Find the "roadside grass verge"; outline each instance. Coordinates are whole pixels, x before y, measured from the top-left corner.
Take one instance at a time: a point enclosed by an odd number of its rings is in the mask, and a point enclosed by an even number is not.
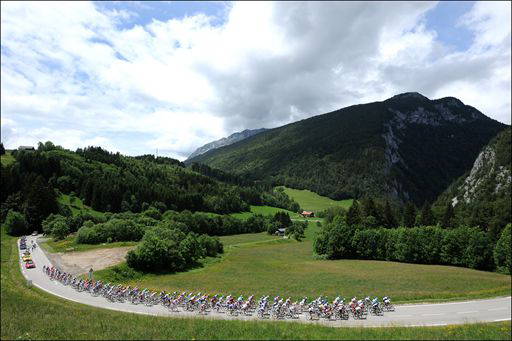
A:
[[[307,211],[311,211],[318,212],[333,207],[340,206],[348,209],[352,205],[353,199],[341,200],[334,200],[327,197],[321,196],[318,194],[308,190],[299,190],[280,186],[289,197],[295,200],[299,204],[301,208]]]
[[[125,340],[146,339],[259,339],[263,340],[274,339],[344,339],[359,340],[402,339],[439,340],[453,339],[468,340],[509,340],[511,332],[510,322],[458,325],[454,326],[410,328],[402,327],[378,328],[335,328],[306,324],[282,322],[212,320],[156,317],[111,311],[72,302],[56,297],[34,287],[28,289],[19,268],[16,238],[6,235],[3,226],[1,232],[1,340],[26,339],[46,339],[69,340],[89,339],[96,340],[121,339]]]
[[[266,238],[260,234],[241,236],[231,236],[233,243],[226,248],[226,253],[218,260],[204,264],[204,267],[190,271],[164,275],[146,274],[134,280],[127,280],[124,284],[149,288],[153,290],[206,292],[214,294],[251,295],[291,296],[295,300],[304,296],[315,297],[326,295],[331,299],[339,295],[346,298],[368,296],[390,296],[395,303],[401,303],[423,301],[441,301],[479,298],[509,295],[511,289],[510,276],[494,273],[450,266],[427,265],[365,260],[315,260],[312,253],[312,241],[319,228],[313,223],[309,223],[306,233],[307,238],[302,242],[291,240],[258,240],[250,242],[249,237]],[[97,279],[110,279],[112,267],[94,273]]]

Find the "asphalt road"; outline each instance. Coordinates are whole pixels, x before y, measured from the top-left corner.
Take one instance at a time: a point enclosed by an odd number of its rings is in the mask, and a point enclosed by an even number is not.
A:
[[[383,316],[368,315],[366,320],[356,320],[352,319],[340,321],[312,321],[306,320],[304,314],[297,320],[283,320],[291,322],[313,323],[337,327],[359,326],[374,327],[407,326],[440,326],[454,324],[502,321],[511,320],[511,296],[489,299],[433,304],[395,305],[395,312],[385,312]],[[37,267],[32,269],[25,269],[24,264],[21,258],[22,250],[19,250],[20,267],[24,276],[35,286],[52,294],[68,300],[97,307],[120,311],[159,316],[228,319],[251,320],[258,320],[257,316],[232,316],[222,313],[211,312],[207,315],[200,315],[196,312],[171,312],[163,306],[155,306],[149,307],[140,304],[134,305],[128,302],[122,303],[112,303],[102,297],[94,297],[87,293],[79,292],[68,286],[64,286],[59,282],[50,280],[42,271],[43,265],[50,266],[52,265],[40,247],[36,247],[31,255]],[[30,246],[37,237],[27,236],[27,246]]]

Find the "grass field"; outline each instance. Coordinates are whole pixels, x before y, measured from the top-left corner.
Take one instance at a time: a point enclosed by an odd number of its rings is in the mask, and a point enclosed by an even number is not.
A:
[[[266,232],[257,233],[241,234],[226,236],[221,236],[220,239],[224,246],[224,247],[233,246],[240,246],[243,244],[254,243],[258,243],[267,241],[271,240],[282,239],[282,237],[277,237],[274,235],[270,235]]]
[[[43,242],[39,243],[44,249],[52,253],[63,252],[88,251],[96,249],[102,249],[119,247],[132,246],[137,245],[139,242],[133,242],[129,241],[108,243],[94,244],[79,244],[75,243],[75,234],[70,234],[65,239],[58,241],[53,241],[53,239],[49,239]]]
[[[319,212],[332,207],[340,206],[348,209],[352,205],[353,199],[342,200],[338,201],[330,199],[331,198],[321,196],[315,193],[308,190],[300,190],[282,187],[287,195],[293,199],[299,204],[301,208],[307,211]]]
[[[95,210],[88,206],[84,204],[83,203],[80,198],[76,197],[74,202],[72,204],[70,201],[70,196],[66,194],[61,193],[58,198],[58,202],[62,205],[68,206],[71,210],[74,216],[80,213],[88,213],[94,216],[98,216],[103,215],[103,213]]]
[[[468,340],[509,340],[511,332],[510,322],[439,327],[411,328],[333,328],[295,323],[277,322],[259,322],[166,318],[124,313],[95,308],[61,299],[33,287],[28,289],[20,272],[15,238],[6,235],[2,226],[1,235],[1,340],[50,339],[66,340],[93,339],[105,340],[112,339],[244,339],[350,339],[355,340],[404,339],[439,340],[453,339]]]
[[[256,206],[252,205],[250,206],[251,210],[250,212],[234,213],[233,213],[229,215],[233,217],[241,220],[245,220],[249,218],[251,216],[255,214],[268,215],[275,215],[275,213],[282,211],[287,212],[292,219],[295,218],[300,218],[300,217],[297,212],[293,212],[285,209],[268,206]]]
[[[11,151],[6,151],[6,153],[5,154],[0,156],[0,161],[2,165],[4,167],[15,162],[15,160],[11,153]]]
[[[135,281],[127,281],[126,284],[158,290],[191,291],[240,295],[272,295],[291,296],[295,299],[305,296],[312,297],[326,295],[332,298],[338,295],[345,297],[373,295],[381,297],[387,295],[392,297],[395,302],[432,301],[487,297],[511,294],[510,276],[495,273],[448,266],[422,265],[392,262],[355,260],[315,260],[312,253],[312,241],[319,228],[311,221],[306,231],[306,238],[302,243],[291,240],[265,240],[265,234],[250,234],[239,236],[221,237],[225,241],[230,243],[221,261],[210,262],[203,268],[181,273],[162,275],[146,274]],[[110,280],[113,276],[111,268],[97,271],[96,278]]]

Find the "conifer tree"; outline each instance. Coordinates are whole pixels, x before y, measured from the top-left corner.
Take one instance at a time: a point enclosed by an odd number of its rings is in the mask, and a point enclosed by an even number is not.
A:
[[[452,202],[448,202],[445,208],[443,215],[441,219],[441,226],[445,227],[446,228],[453,228],[454,226],[454,221],[455,215],[453,207],[451,203]]]
[[[410,202],[408,202],[405,207],[403,217],[403,225],[406,227],[414,227],[416,215],[416,209],[414,205]]]
[[[384,227],[389,228],[394,228],[398,226],[397,220],[396,219],[394,215],[390,205],[388,201],[386,201],[384,209]]]
[[[354,200],[347,213],[346,218],[347,225],[352,226],[359,224],[362,222],[360,207],[357,201],[358,200]]]
[[[420,216],[420,225],[425,226],[433,226],[436,224],[434,215],[433,214],[430,203],[426,202],[425,202],[422,208],[422,210]]]

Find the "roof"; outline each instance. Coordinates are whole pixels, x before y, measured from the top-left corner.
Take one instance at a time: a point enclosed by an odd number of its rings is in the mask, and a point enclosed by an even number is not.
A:
[[[283,234],[286,230],[286,228],[280,228],[276,230],[279,232],[283,232]]]
[[[309,214],[313,214],[313,212],[305,211],[303,211],[302,214],[309,215]]]
[[[32,146],[20,146],[19,145],[18,150],[33,150],[36,149]]]

